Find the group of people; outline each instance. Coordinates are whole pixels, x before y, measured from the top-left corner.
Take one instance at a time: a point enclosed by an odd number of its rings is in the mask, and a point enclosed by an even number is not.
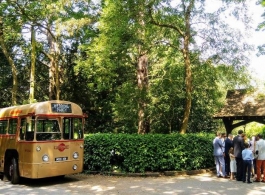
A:
[[[253,182],[265,182],[265,140],[263,140],[261,134],[254,136],[249,140],[242,130],[238,130],[238,135],[234,136],[230,133],[227,137],[225,133],[218,133],[213,141],[214,152],[214,156],[216,167],[217,177],[230,178],[231,180],[236,179],[237,181],[241,181],[249,183],[252,183],[251,178],[254,178]]]

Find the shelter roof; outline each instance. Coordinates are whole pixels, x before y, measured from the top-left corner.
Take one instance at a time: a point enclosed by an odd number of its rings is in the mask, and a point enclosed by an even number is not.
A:
[[[221,110],[212,117],[217,118],[231,118],[240,120],[243,119],[260,118],[258,119],[265,118],[265,91],[260,89],[256,90],[238,89],[236,90],[228,90],[227,93],[226,100],[225,104]]]

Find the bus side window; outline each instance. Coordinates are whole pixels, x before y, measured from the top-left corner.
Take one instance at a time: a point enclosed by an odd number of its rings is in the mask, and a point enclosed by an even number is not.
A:
[[[7,129],[8,125],[8,121],[7,120],[4,120],[0,121],[0,134],[6,134]]]
[[[20,140],[24,140],[25,138],[24,139],[26,128],[26,119],[22,118],[24,119],[21,119],[20,130],[19,134]]]
[[[18,120],[16,119],[9,119],[9,123],[8,134],[16,134]]]

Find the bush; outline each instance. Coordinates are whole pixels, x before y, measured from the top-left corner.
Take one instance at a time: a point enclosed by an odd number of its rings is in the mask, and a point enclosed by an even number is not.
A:
[[[145,135],[131,134],[92,134],[86,136],[85,141],[84,164],[85,170],[92,171],[114,171],[139,173],[150,171],[156,172],[165,171],[170,171],[174,170],[178,171],[185,170],[195,170],[212,167],[214,165],[212,140],[214,139],[214,135],[204,134],[173,134],[169,135],[161,134],[149,134]]]

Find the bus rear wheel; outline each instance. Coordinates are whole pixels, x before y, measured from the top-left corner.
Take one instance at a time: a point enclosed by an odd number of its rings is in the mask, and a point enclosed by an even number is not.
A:
[[[18,162],[16,158],[12,158],[11,162],[9,166],[9,174],[10,180],[12,184],[18,184],[20,179],[18,168]]]

